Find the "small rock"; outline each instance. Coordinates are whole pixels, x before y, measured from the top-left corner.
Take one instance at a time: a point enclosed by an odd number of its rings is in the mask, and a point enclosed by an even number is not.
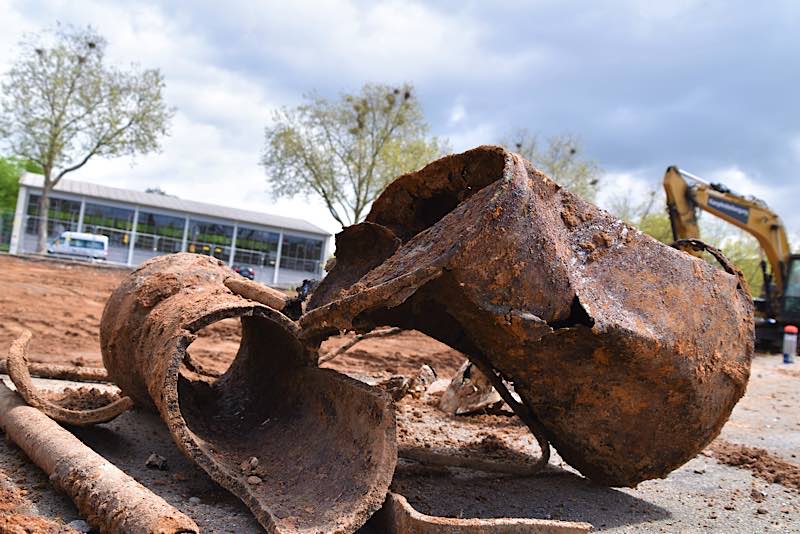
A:
[[[753,488],[750,495],[752,500],[756,502],[763,502],[766,496],[764,493],[759,490],[755,488]]]
[[[725,505],[724,508],[725,510],[730,511],[735,510],[735,507],[733,505],[729,504],[727,505]]]
[[[694,469],[693,472],[696,474],[705,474],[706,470],[705,466],[701,467],[699,467]]]
[[[201,500],[201,499],[195,496],[193,496],[188,499],[188,500],[190,504],[195,505],[200,504]]]
[[[395,375],[382,381],[377,384],[376,385],[386,391],[394,401],[399,401],[407,394],[410,386],[410,380],[402,375]]]
[[[247,483],[251,485],[257,485],[261,483],[263,481],[260,477],[253,475],[247,477]]]
[[[415,376],[411,379],[409,388],[416,399],[429,388],[436,380],[437,376],[434,369],[430,366],[424,363]]]
[[[458,370],[440,399],[438,405],[441,410],[450,415],[466,415],[488,410],[501,406],[503,403],[502,399],[492,386],[490,379],[467,359]]]
[[[759,508],[755,511],[757,511],[757,513],[763,515],[768,513],[768,510],[764,508]]]
[[[258,467],[259,461],[257,457],[251,457],[249,460],[249,465],[250,469],[255,469]]]
[[[79,519],[71,521],[67,525],[67,526],[79,532],[83,533],[87,533],[91,532],[92,528],[86,521]]]
[[[147,459],[145,463],[146,467],[159,470],[164,471],[168,470],[167,460],[163,457],[153,452]]]

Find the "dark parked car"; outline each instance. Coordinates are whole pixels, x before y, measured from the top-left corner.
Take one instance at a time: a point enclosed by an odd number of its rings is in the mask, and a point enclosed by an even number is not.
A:
[[[255,276],[255,271],[252,267],[238,266],[233,266],[232,268],[234,271],[242,276],[251,280],[254,280]]]

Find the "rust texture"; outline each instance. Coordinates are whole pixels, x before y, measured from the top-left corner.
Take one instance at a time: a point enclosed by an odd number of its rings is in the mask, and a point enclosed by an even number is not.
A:
[[[70,381],[100,383],[109,381],[106,370],[102,368],[32,362],[28,362],[27,367],[30,375],[35,377]],[[6,361],[0,359],[0,374],[8,374],[8,370]]]
[[[375,202],[365,224],[346,229],[339,241],[366,237],[368,246],[351,243],[337,251],[336,263],[300,321],[306,342],[312,347],[340,330],[368,331],[380,325],[419,330],[466,354],[474,363],[512,383],[533,420],[568,463],[598,483],[631,487],[644,480],[664,476],[700,452],[719,432],[746,386],[753,349],[753,307],[743,279],[656,241],[565,190],[518,156],[498,147],[486,146],[435,161],[420,171],[399,177]],[[373,251],[371,258],[352,258],[348,251]],[[353,266],[360,267],[358,279],[353,280]]]
[[[226,265],[213,258],[185,253],[153,258],[131,273],[109,298],[101,322],[101,345],[104,363],[112,380],[140,406],[156,408],[181,451],[248,506],[261,524],[270,532],[353,532],[382,505],[396,462],[395,421],[389,398],[375,389],[336,372],[316,367],[316,353],[310,352],[300,343],[298,326],[279,311],[230,291],[224,283],[230,272]],[[193,374],[183,363],[197,331],[219,319],[241,317],[242,336],[238,355],[225,373],[217,379]]]
[[[36,408],[28,406],[0,380],[0,424],[8,437],[18,445],[33,462],[48,474],[52,483],[70,496],[82,516],[101,533],[160,534],[199,533],[200,529],[193,521],[92,450],[73,435]]]
[[[389,492],[384,506],[376,516],[374,522],[386,534],[545,534],[579,534],[591,531],[592,525],[588,523],[556,520],[512,518],[486,519],[471,519],[430,516],[415,510],[401,494]]]
[[[289,297],[279,291],[261,284],[239,276],[231,276],[223,281],[225,286],[232,292],[252,301],[258,302],[278,311],[283,311],[289,301]]]
[[[60,405],[50,400],[35,387],[29,372],[26,351],[32,337],[30,331],[25,330],[19,338],[13,342],[9,350],[7,361],[7,367],[8,373],[18,392],[28,405],[37,408],[49,417],[58,422],[78,426],[87,426],[107,422],[112,420],[133,406],[132,400],[128,397],[123,397],[112,401],[105,405],[88,409],[75,409]]]

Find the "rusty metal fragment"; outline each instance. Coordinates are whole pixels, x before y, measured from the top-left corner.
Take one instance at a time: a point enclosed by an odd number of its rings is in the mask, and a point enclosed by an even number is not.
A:
[[[718,433],[746,387],[753,348],[753,307],[743,279],[660,243],[565,190],[521,158],[498,147],[486,146],[435,161],[420,171],[399,177],[375,202],[365,223],[342,233],[344,241],[366,234],[369,246],[350,243],[337,252],[337,262],[301,320],[304,338],[312,347],[341,330],[368,331],[379,325],[419,330],[466,354],[495,383],[512,382],[531,418],[568,463],[601,484],[630,487],[646,479],[662,477],[700,452]],[[378,250],[368,263],[350,256],[349,251]],[[353,266],[361,266],[359,279],[353,281]]]
[[[197,533],[201,531],[192,519],[183,514],[92,450],[73,435],[36,408],[25,405],[21,398],[0,381],[0,426],[9,438],[19,446],[31,460],[47,474],[54,485],[70,497],[83,517],[103,534],[110,533],[161,534]]]
[[[447,388],[442,395],[438,404],[439,409],[450,415],[460,415],[471,414],[502,405],[502,399],[493,386],[489,378],[467,359],[461,366],[451,380]]]
[[[361,526],[382,504],[396,464],[395,422],[389,399],[375,389],[331,370],[316,367],[316,354],[308,351],[299,341],[298,326],[279,311],[230,291],[224,282],[231,271],[216,259],[192,254],[178,254],[154,258],[131,273],[113,293],[104,310],[100,329],[103,361],[115,383],[139,405],[157,409],[179,449],[221,485],[242,499],[269,532],[352,532]],[[242,318],[242,339],[236,359],[219,379],[196,375],[183,366],[187,349],[201,328],[230,316]]]
[[[231,276],[224,280],[224,285],[234,293],[252,301],[258,302],[278,311],[283,311],[290,298],[279,291],[254,281],[238,276]]]
[[[121,397],[105,405],[91,409],[80,410],[68,408],[51,401],[34,386],[29,372],[26,351],[31,339],[31,332],[25,329],[17,340],[13,342],[9,350],[7,361],[7,367],[8,373],[18,392],[28,405],[40,410],[49,417],[58,422],[78,426],[89,426],[110,421],[126,411],[133,406],[133,401],[128,397]]]
[[[70,381],[100,383],[109,382],[106,369],[98,367],[90,367],[44,363],[28,362],[27,367],[31,376],[41,378]],[[8,370],[6,361],[0,359],[0,374],[8,374]]]
[[[373,521],[384,533],[391,534],[533,534],[576,534],[590,532],[593,526],[588,523],[557,520],[511,518],[483,519],[470,518],[470,519],[431,516],[415,510],[402,495],[389,491],[384,505]]]

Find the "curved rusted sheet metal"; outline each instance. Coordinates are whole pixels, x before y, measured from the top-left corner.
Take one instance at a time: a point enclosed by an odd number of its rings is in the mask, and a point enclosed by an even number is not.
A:
[[[305,338],[312,347],[331,334],[346,329],[366,331],[380,324],[415,328],[463,352],[474,361],[488,363],[511,383],[564,459],[591,479],[607,485],[632,486],[646,479],[662,477],[700,452],[718,433],[746,387],[753,348],[753,305],[742,278],[660,243],[565,190],[521,158],[498,147],[486,146],[440,159],[421,170],[396,179],[375,202],[366,222],[337,236],[337,262],[300,320]],[[348,255],[349,249],[360,252],[358,259]],[[365,236],[369,246],[357,242]]]
[[[298,325],[276,310],[231,292],[223,282],[231,273],[221,261],[194,254],[177,254],[151,259],[129,275],[113,293],[104,310],[101,326],[102,358],[112,380],[140,406],[156,408],[180,450],[220,484],[243,500],[263,526],[272,532],[353,532],[382,505],[396,462],[395,422],[390,400],[376,390],[333,371],[316,367],[316,357],[298,341]],[[226,372],[216,380],[190,373],[182,364],[197,331],[214,322],[229,317],[242,318],[242,340],[237,356]]]
[[[589,523],[546,519],[512,518],[496,518],[490,519],[441,517],[424,514],[414,509],[405,497],[390,491],[383,507],[371,522],[385,534],[581,534],[590,532],[593,526]]]
[[[45,394],[36,388],[28,368],[27,351],[32,335],[29,330],[24,330],[18,339],[13,342],[9,350],[6,367],[10,378],[14,384],[18,394],[23,398],[28,405],[37,408],[52,419],[60,423],[78,426],[89,426],[110,421],[120,415],[133,406],[132,400],[127,397],[118,398],[101,407],[81,410],[67,408],[49,400]]]

